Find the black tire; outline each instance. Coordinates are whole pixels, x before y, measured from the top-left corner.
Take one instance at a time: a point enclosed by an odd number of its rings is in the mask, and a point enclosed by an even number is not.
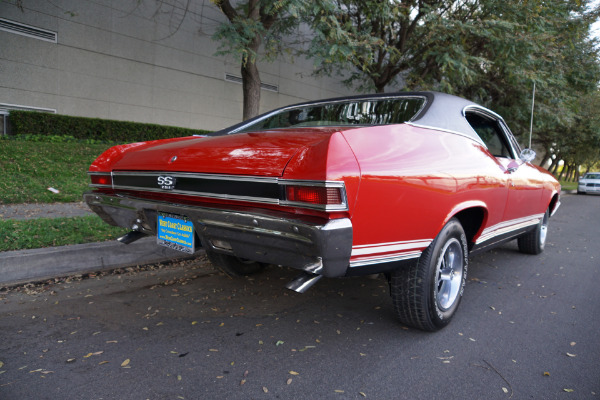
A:
[[[261,272],[266,266],[266,264],[261,263],[248,260],[225,254],[218,253],[211,251],[207,251],[208,258],[214,266],[226,274],[233,277],[246,276]]]
[[[544,216],[534,230],[526,233],[518,238],[518,247],[521,252],[527,254],[537,255],[543,252],[546,242],[549,217],[549,212],[547,209]]]
[[[409,267],[396,269],[390,275],[390,289],[395,311],[398,317],[403,324],[426,331],[435,331],[444,327],[450,322],[460,303],[466,281],[468,266],[468,250],[466,236],[460,222],[453,218],[444,227],[432,243],[422,254],[418,261]]]

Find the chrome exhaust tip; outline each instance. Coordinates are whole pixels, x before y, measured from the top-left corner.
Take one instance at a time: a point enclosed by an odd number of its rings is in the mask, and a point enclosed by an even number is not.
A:
[[[322,275],[313,274],[304,272],[298,276],[293,280],[286,285],[285,287],[298,293],[305,293],[309,289],[317,282],[322,278]]]
[[[146,236],[148,236],[147,235],[139,231],[133,230],[121,237],[117,238],[117,242],[118,241],[124,244],[129,244],[142,238]]]

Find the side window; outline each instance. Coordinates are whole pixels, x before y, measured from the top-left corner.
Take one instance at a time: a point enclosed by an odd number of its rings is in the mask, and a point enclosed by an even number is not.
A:
[[[465,116],[467,121],[483,141],[492,155],[496,157],[513,158],[505,136],[499,124],[496,120],[474,112],[467,112]]]

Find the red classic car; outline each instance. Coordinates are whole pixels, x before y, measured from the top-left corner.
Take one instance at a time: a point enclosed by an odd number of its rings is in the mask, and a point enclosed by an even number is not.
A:
[[[321,277],[341,277],[382,273],[389,279],[392,300],[399,319],[406,325],[429,331],[440,329],[450,321],[460,302],[465,285],[469,254],[517,238],[520,251],[536,255],[544,250],[549,217],[559,208],[560,185],[548,172],[531,164],[534,152],[521,149],[502,118],[494,112],[462,98],[434,92],[417,92],[360,96],[311,102],[281,108],[205,137],[187,137],[116,146],[106,151],[89,168],[92,190],[83,196],[91,209],[110,224],[132,229],[120,241],[127,243],[146,235],[156,235],[158,244],[192,254],[202,247],[212,262],[230,275],[245,275],[259,271],[267,264],[290,266],[303,272],[287,286],[302,293]]]

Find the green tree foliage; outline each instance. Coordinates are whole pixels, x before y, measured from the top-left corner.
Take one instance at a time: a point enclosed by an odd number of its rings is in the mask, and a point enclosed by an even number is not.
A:
[[[591,1],[539,0],[413,0],[319,0],[309,12],[315,34],[312,46],[305,52],[315,59],[319,74],[345,73],[346,83],[359,89],[382,92],[387,88],[415,90],[430,89],[460,95],[488,106],[505,116],[515,133],[524,143],[529,129],[532,85],[537,85],[534,134],[534,142],[545,151],[544,161],[557,154],[569,154],[581,161],[582,151],[594,143],[593,136],[600,128],[592,126],[596,118],[586,119],[581,112],[589,108],[584,102],[593,97],[600,79],[597,44],[588,37],[591,24],[598,18],[599,10],[591,7]],[[585,144],[575,150],[574,141]],[[567,133],[574,135],[571,141]]]
[[[244,0],[236,2],[228,0],[212,0],[227,18],[228,22],[221,24],[212,38],[221,42],[219,54],[224,55],[232,55],[240,59],[243,88],[243,120],[248,119],[258,115],[260,102],[260,75],[257,66],[259,55],[263,58],[269,60],[282,53],[282,37],[289,33],[298,26],[300,12],[305,6],[305,0]]]

